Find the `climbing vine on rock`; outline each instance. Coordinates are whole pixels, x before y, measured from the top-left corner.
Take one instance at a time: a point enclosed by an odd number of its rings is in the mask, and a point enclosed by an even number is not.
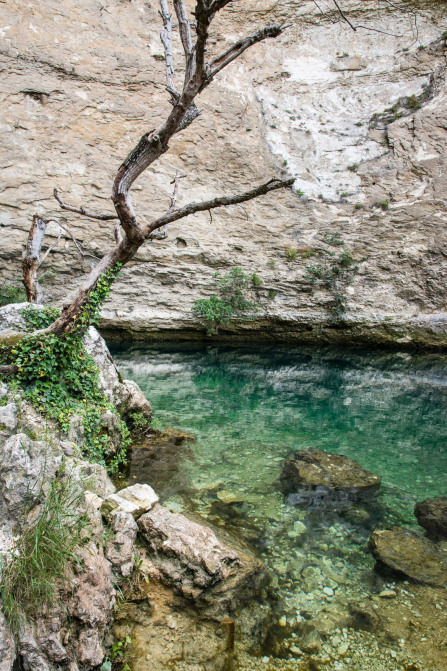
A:
[[[0,362],[18,367],[15,378],[22,391],[23,397],[31,402],[39,412],[57,421],[62,431],[68,433],[71,418],[76,414],[82,418],[84,430],[84,455],[90,460],[107,466],[109,472],[115,472],[124,460],[129,442],[129,432],[124,422],[118,420],[122,438],[121,447],[115,453],[111,446],[108,435],[103,428],[102,417],[108,410],[117,415],[116,409],[108,401],[99,386],[98,369],[92,358],[87,352],[83,343],[83,336],[90,325],[96,322],[103,302],[107,295],[111,281],[120,270],[116,267],[99,279],[95,292],[90,293],[89,302],[79,315],[77,327],[61,338],[52,334],[39,333],[39,329],[46,329],[61,312],[56,308],[26,308],[21,312],[29,331],[34,332],[11,347],[3,347],[0,351]]]
[[[307,265],[305,278],[310,284],[326,288],[331,292],[332,296],[331,319],[334,324],[341,321],[346,310],[347,297],[346,292],[347,287],[352,283],[359,268],[350,252],[346,247],[339,233],[328,233],[324,234],[324,240],[326,244],[335,247],[343,247],[342,251],[338,254],[336,252],[326,251],[320,263]]]

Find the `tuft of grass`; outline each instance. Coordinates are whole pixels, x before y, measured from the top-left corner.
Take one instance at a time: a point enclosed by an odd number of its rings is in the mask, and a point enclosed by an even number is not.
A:
[[[262,284],[262,280],[258,274],[256,270],[255,272],[253,272],[250,278],[254,287],[260,287]]]
[[[374,205],[381,208],[381,209],[385,211],[389,209],[389,199],[382,199],[384,200],[377,201]]]
[[[297,249],[293,248],[290,248],[286,250],[285,255],[287,260],[290,261],[295,261],[297,257],[298,252]]]
[[[21,628],[24,618],[34,621],[47,609],[56,603],[67,577],[68,568],[74,563],[80,563],[75,548],[83,543],[89,522],[86,513],[79,513],[79,507],[84,495],[68,476],[53,481],[47,496],[41,505],[37,516],[29,515],[22,532],[16,541],[12,554],[3,562],[1,569],[0,586],[3,613],[12,631],[17,633]]]

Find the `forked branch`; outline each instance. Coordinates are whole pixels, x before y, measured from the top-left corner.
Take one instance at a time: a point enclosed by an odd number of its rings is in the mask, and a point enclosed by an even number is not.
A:
[[[146,236],[151,234],[155,230],[167,224],[198,212],[210,210],[220,207],[237,204],[251,200],[275,190],[290,187],[292,186],[295,180],[293,177],[286,180],[273,179],[249,191],[236,195],[216,197],[210,200],[199,203],[191,203],[177,210],[170,211],[147,226],[146,232]]]

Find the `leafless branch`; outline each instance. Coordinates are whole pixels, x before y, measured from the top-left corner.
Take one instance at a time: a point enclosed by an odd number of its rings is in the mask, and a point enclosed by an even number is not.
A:
[[[39,267],[43,264],[47,257],[58,245],[60,241],[62,234],[62,230],[59,234],[57,239],[54,245],[50,246],[49,246],[41,260],[39,264]]]
[[[75,237],[68,226],[59,222],[58,223],[58,224],[71,238],[75,246],[79,253],[82,257],[89,257],[98,260],[98,257],[94,255],[84,251],[81,244],[79,242]]]
[[[172,97],[171,101],[173,104],[179,99],[179,94],[175,88],[174,77],[174,63],[173,56],[172,33],[172,21],[167,0],[160,0],[160,5],[161,9],[160,13],[163,21],[163,29],[160,33],[160,38],[164,48],[165,56],[167,89]]]
[[[180,175],[178,172],[172,182],[174,185],[173,194],[171,200],[167,213],[168,214],[174,211],[178,196],[179,183],[180,179],[185,178],[187,175]],[[165,239],[168,235],[168,228],[167,223],[161,227],[157,229],[154,233],[150,235],[150,239],[155,239],[160,240]]]
[[[167,213],[148,225],[142,225],[138,220],[131,201],[130,188],[139,176],[168,150],[171,138],[195,119],[199,113],[195,105],[195,98],[212,82],[214,74],[221,70],[248,47],[264,38],[278,36],[284,28],[271,26],[240,42],[214,62],[214,72],[205,60],[209,27],[215,13],[233,1],[231,0],[196,0],[194,15],[196,39],[192,40],[187,14],[185,0],[173,0],[180,27],[180,35],[186,57],[185,77],[181,91],[178,95],[173,83],[174,67],[172,56],[172,27],[167,0],[160,0],[164,25],[163,38],[168,54],[168,73],[172,107],[170,113],[158,128],[145,133],[120,166],[115,177],[112,192],[112,200],[124,234],[118,237],[116,246],[107,252],[85,280],[72,303],[65,308],[61,316],[44,332],[59,335],[67,333],[76,325],[79,312],[88,302],[90,293],[96,286],[102,274],[117,264],[123,265],[131,259],[142,245],[154,232],[167,224],[197,212],[246,201],[274,190],[292,185],[293,179],[282,181],[275,179],[241,195],[217,198],[203,203],[192,203],[180,209],[175,209],[176,194]],[[69,206],[65,208],[83,215],[89,215],[84,208],[73,208]],[[93,218],[111,220],[116,217],[106,215],[94,215]]]
[[[198,203],[191,203],[179,209],[167,213],[150,224],[146,228],[146,238],[155,230],[167,224],[185,217],[196,212],[207,211],[223,206],[232,205],[248,201],[275,190],[292,186],[294,182],[294,178],[290,178],[286,180],[273,179],[249,191],[237,195],[217,197],[211,200]]]
[[[14,365],[0,365],[0,376],[4,376],[15,375],[19,372],[18,366]]]
[[[333,0],[333,1],[337,8],[343,20],[355,31],[357,30],[357,29],[347,17],[341,8],[337,0]]]
[[[117,220],[117,215],[99,214],[93,213],[86,210],[82,206],[78,208],[67,204],[62,200],[57,189],[53,189],[53,194],[62,209],[76,213],[86,217],[98,220],[107,221]]]
[[[341,5],[339,0],[332,0],[336,8],[336,11],[339,16],[339,20],[335,20],[327,11],[324,11],[317,0],[312,0],[320,13],[332,23],[346,22],[353,31],[361,29],[386,35],[399,38],[403,38],[403,35],[389,32],[379,28],[359,24],[355,25],[348,17]],[[414,20],[414,27],[411,22],[411,28],[416,42],[418,38],[417,13],[413,10],[405,7],[392,0],[379,0],[399,11],[411,14]]]
[[[245,50],[256,43],[268,38],[273,38],[277,37],[284,31],[287,26],[267,26],[257,31],[251,35],[236,42],[226,51],[214,59],[210,64],[211,77],[213,76],[242,54]]]
[[[185,55],[187,62],[192,53],[193,47],[190,26],[184,1],[185,0],[174,0],[174,6],[179,24],[180,35]]]

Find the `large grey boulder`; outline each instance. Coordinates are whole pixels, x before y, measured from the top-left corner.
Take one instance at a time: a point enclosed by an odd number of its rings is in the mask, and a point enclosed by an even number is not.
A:
[[[52,479],[60,465],[60,460],[56,458],[51,448],[44,441],[32,441],[24,432],[12,436],[5,442],[0,452],[0,498],[7,510],[8,520],[17,521],[23,513],[25,507],[40,496],[44,483]]]
[[[38,307],[25,302],[23,303],[15,303],[0,307],[0,333],[11,331],[22,331],[26,330],[26,324],[21,314],[21,310],[30,307]]]
[[[310,448],[295,453],[293,459],[287,460],[284,464],[280,480],[283,491],[289,495],[289,502],[296,505],[303,504],[322,505],[326,503],[341,504],[352,501],[367,499],[373,497],[380,487],[381,477],[366,470],[355,461],[342,455],[330,453],[320,450]]]
[[[16,655],[14,639],[11,632],[0,609],[0,670],[1,671],[12,671]],[[0,603],[0,607],[1,609],[1,601]]]
[[[116,367],[104,340],[94,327],[90,327],[84,339],[84,346],[97,365],[99,370],[99,383],[102,390],[109,401],[117,408],[121,415],[125,415],[131,412],[140,412],[150,421],[152,413],[151,406],[138,386],[135,382],[128,380],[123,380]]]
[[[241,548],[234,548],[220,541],[211,529],[189,519],[181,514],[173,513],[158,504],[138,520],[138,526],[151,551],[150,557],[166,582],[171,585],[183,596],[192,600],[196,606],[205,610],[208,616],[220,618],[232,612],[258,594],[266,580],[266,570],[262,563],[249,551]]]
[[[439,587],[447,587],[447,554],[439,550],[437,546],[426,538],[412,531],[398,527],[387,530],[375,530],[369,540],[368,548],[376,560],[376,567],[379,571],[392,572],[408,577],[414,582]]]
[[[414,513],[417,519],[419,525],[426,529],[435,539],[447,539],[447,497],[437,497],[424,500],[415,504]]]
[[[16,432],[18,420],[17,415],[17,409],[15,403],[9,403],[4,406],[0,406],[0,446],[4,444],[4,443],[8,438],[10,436]]]

